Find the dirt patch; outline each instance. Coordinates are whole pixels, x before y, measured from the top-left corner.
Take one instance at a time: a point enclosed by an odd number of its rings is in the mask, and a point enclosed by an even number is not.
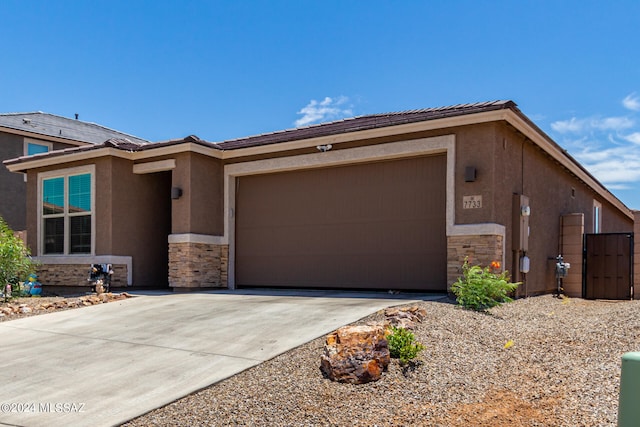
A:
[[[461,404],[449,410],[448,414],[441,419],[433,420],[437,423],[456,427],[461,426],[491,427],[498,426],[523,427],[555,425],[559,423],[555,414],[555,408],[561,404],[561,397],[548,397],[535,401],[526,401],[513,392],[505,389],[495,389],[489,391],[481,402],[475,403]]]

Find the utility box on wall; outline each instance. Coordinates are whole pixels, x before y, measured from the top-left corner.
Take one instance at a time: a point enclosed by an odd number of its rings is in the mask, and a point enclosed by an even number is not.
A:
[[[526,196],[518,194],[514,194],[513,197],[513,250],[524,252],[528,251],[529,223],[530,209],[529,202],[529,198]]]
[[[530,260],[527,255],[529,235],[529,217],[531,213],[528,197],[520,194],[514,194],[512,201],[512,247],[513,257],[512,280],[517,282],[525,282],[524,277],[523,274],[529,273],[530,265]],[[527,296],[527,289],[526,282],[524,286],[519,287],[516,296]]]

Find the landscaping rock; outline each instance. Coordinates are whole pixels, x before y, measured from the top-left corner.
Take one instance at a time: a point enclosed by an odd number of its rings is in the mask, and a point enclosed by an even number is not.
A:
[[[325,376],[334,381],[344,382],[354,384],[361,384],[378,380],[389,365],[390,357],[387,341],[385,337],[385,327],[381,324],[373,325],[348,326],[340,328],[326,337],[326,343],[324,349],[324,353],[321,357],[321,369]]]
[[[98,295],[93,294],[80,297],[69,298],[59,297],[40,297],[36,298],[32,297],[25,297],[19,298],[17,303],[0,304],[0,320],[4,321],[39,314],[49,313],[53,311],[72,309],[100,304],[127,299],[133,297],[126,293],[117,294],[111,293],[105,293]]]
[[[399,327],[406,329],[413,329],[417,323],[421,323],[426,315],[425,309],[417,306],[409,306],[411,307],[391,308],[386,309],[384,313],[388,323],[392,326]]]

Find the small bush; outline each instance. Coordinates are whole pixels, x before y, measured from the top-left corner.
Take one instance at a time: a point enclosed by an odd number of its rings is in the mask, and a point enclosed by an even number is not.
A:
[[[403,328],[392,327],[391,332],[387,337],[391,357],[400,359],[400,363],[403,365],[416,358],[419,352],[426,348],[420,343],[415,341],[415,337],[413,333]]]
[[[20,292],[19,284],[27,278],[30,274],[35,272],[35,265],[29,254],[28,250],[20,238],[16,237],[13,231],[4,220],[1,216],[0,219],[0,291],[4,292],[8,283],[12,286],[12,294],[18,296]],[[5,294],[5,299],[12,296]]]
[[[466,257],[462,268],[463,272],[463,276],[459,278],[457,282],[452,285],[452,291],[456,297],[457,302],[464,307],[470,309],[478,311],[484,311],[489,308],[501,305],[501,303],[513,301],[508,295],[516,289],[520,283],[511,283],[508,271],[498,272],[491,271],[500,269],[499,263],[494,261],[491,266],[483,268],[477,265],[473,266],[470,265]]]

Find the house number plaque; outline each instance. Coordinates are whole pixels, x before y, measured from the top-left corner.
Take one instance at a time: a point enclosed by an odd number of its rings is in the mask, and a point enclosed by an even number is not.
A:
[[[473,195],[471,196],[463,196],[463,209],[475,209],[482,208],[482,196],[480,195]]]

